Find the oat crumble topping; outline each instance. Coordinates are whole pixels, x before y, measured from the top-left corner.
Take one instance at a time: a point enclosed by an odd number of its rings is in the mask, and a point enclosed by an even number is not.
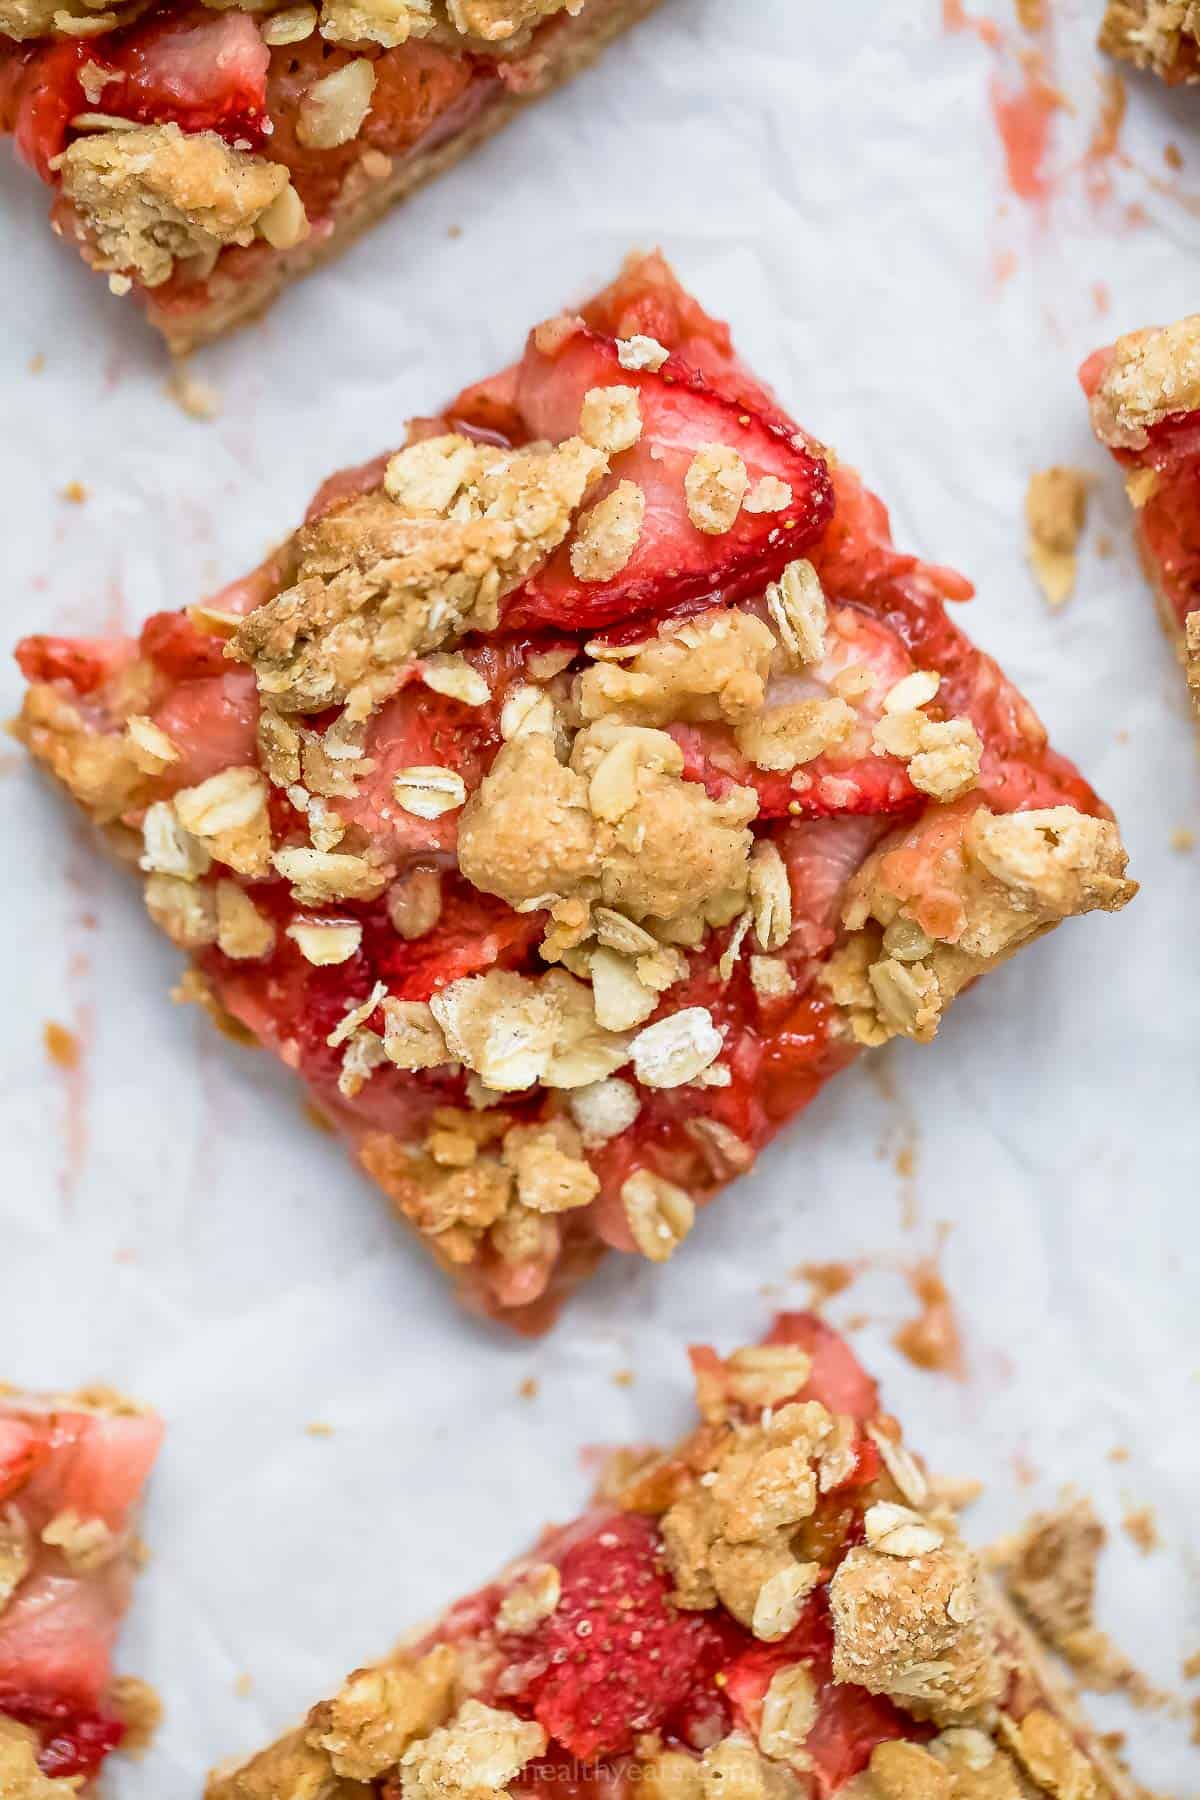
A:
[[[298,205],[285,168],[227,144],[214,132],[185,132],[173,123],[103,131],[76,138],[61,156],[62,190],[76,209],[94,243],[93,265],[99,269],[135,273],[147,288],[167,282],[178,261],[214,259],[224,245],[253,243],[256,234],[274,239],[280,219],[287,221],[293,243],[303,235],[303,210],[296,219],[285,195]]]

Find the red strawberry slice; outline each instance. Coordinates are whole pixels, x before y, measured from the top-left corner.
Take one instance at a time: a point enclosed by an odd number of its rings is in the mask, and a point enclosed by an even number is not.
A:
[[[895,631],[859,606],[829,606],[825,651],[819,660],[796,672],[774,674],[766,694],[768,708],[836,697],[839,682],[848,676],[874,684],[852,700],[858,724],[846,742],[792,771],[761,770],[742,753],[730,726],[720,723],[669,727],[685,754],[685,774],[701,782],[715,799],[722,799],[732,785],[751,786],[759,796],[759,818],[812,818],[904,814],[917,810],[923,803],[903,764],[874,750],[871,735],[889,691],[914,669],[913,660]]]
[[[547,924],[543,914],[518,914],[498,900],[476,890],[457,877],[445,877],[442,886],[442,914],[435,928],[419,939],[406,941],[397,935],[381,904],[364,920],[364,948],[376,978],[385,981],[392,995],[407,1000],[424,1000],[456,980],[494,968],[520,968],[526,963]]]
[[[99,1414],[65,1411],[49,1415],[44,1435],[50,1453],[30,1482],[26,1493],[30,1504],[42,1504],[52,1511],[72,1510],[85,1519],[99,1518],[115,1533],[125,1529],[158,1453],[165,1428],[154,1414]]]
[[[47,1448],[40,1435],[31,1424],[19,1419],[0,1418],[0,1502],[4,1502],[25,1485],[36,1467],[47,1456]]]
[[[152,717],[180,751],[180,761],[170,764],[170,778],[176,786],[193,785],[224,769],[254,763],[257,757],[256,728],[260,708],[253,674],[248,670],[233,669],[217,678],[181,681],[153,711]]]
[[[266,119],[266,84],[270,53],[252,16],[236,10],[215,13],[199,8],[168,16],[157,15],[107,43],[95,59],[115,77],[104,88],[100,104],[104,111],[145,123],[177,122],[184,131],[213,130],[227,137],[261,140]]]
[[[832,1681],[832,1633],[824,1591],[820,1591],[811,1599],[794,1630],[780,1644],[751,1648],[725,1671],[725,1690],[741,1722],[756,1738],[760,1727],[764,1699],[773,1676],[781,1668],[801,1660],[807,1664],[816,1685],[817,1716],[804,1744],[816,1782],[816,1800],[826,1800],[868,1766],[873,1751],[879,1743],[897,1739],[928,1737],[928,1729],[915,1724],[888,1701],[861,1688]]]
[[[728,325],[710,315],[682,286],[660,252],[630,256],[616,281],[581,309],[583,318],[593,330],[615,338],[649,336],[702,372],[712,385],[738,402],[781,419],[773,395],[744,365],[734,349]],[[790,433],[796,428],[784,420]]]
[[[102,1712],[81,1710],[62,1700],[34,1694],[0,1692],[0,1714],[32,1727],[38,1732],[40,1744],[36,1759],[41,1770],[48,1777],[94,1776],[108,1753],[119,1745],[126,1732],[121,1721]]]
[[[831,1412],[851,1415],[862,1422],[874,1417],[879,1411],[878,1385],[866,1373],[843,1338],[814,1313],[791,1312],[778,1315],[765,1342],[771,1345],[794,1345],[806,1351],[813,1359],[809,1381],[801,1397],[820,1401]]]
[[[32,635],[20,640],[14,653],[21,671],[29,681],[65,681],[81,696],[91,692],[115,675],[134,658],[134,646],[131,640],[119,638],[105,639],[69,638],[44,635]]]
[[[513,1646],[521,1664],[542,1663],[545,1671],[532,1677],[522,1697],[554,1741],[583,1760],[629,1751],[639,1733],[664,1726],[699,1692],[712,1686],[712,1677],[728,1654],[728,1632],[708,1615],[680,1612],[669,1603],[671,1583],[661,1564],[658,1533],[651,1520],[631,1515],[614,1517],[565,1553],[560,1564],[561,1596],[557,1608],[535,1633]]]
[[[47,182],[56,180],[49,163],[65,148],[70,119],[87,105],[77,74],[88,52],[87,40],[73,40],[23,49],[11,65],[6,83],[5,112],[10,117],[18,154]]]
[[[687,609],[721,591],[729,598],[758,592],[820,534],[832,516],[832,488],[824,462],[797,445],[782,426],[719,394],[698,371],[674,356],[657,373],[622,369],[616,342],[581,327],[551,356],[531,339],[518,375],[517,404],[530,437],[561,441],[577,431],[584,397],[591,388],[622,384],[637,387],[644,428],[638,444],[612,459],[612,472],[593,497],[600,499],[621,479],[636,483],[646,498],[642,537],[626,568],[609,582],[583,583],[573,573],[566,544],[508,600],[505,617],[510,625],[561,625],[585,631],[638,618],[661,618]],[[683,480],[697,451],[710,444],[727,446],[743,456],[753,483],[770,474],[790,486],[793,502],[783,513],[741,514],[730,531],[717,537],[700,532],[688,518]]]
[[[694,725],[673,725],[667,728],[684,753],[684,776],[702,784],[714,799],[720,800],[735,786],[751,787],[758,795],[760,820],[795,818],[818,820],[857,816],[868,817],[909,815],[923,804],[902,763],[871,753],[844,760],[835,755],[823,755],[799,770],[800,784],[794,782],[792,772],[768,772],[751,763],[740,751],[728,726],[703,723]]]
[[[0,1616],[0,1693],[48,1694],[87,1709],[96,1707],[108,1683],[112,1648],[127,1597],[128,1574],[121,1565],[112,1565],[100,1574],[85,1580],[65,1574],[33,1573],[25,1579]]]

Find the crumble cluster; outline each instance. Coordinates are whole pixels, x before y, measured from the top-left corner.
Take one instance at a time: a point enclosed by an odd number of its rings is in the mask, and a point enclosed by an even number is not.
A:
[[[858,1800],[1105,1800],[1111,1790],[1021,1653],[991,1588],[889,1417],[860,1421],[794,1397],[807,1383],[812,1360],[797,1346],[767,1345],[740,1350],[723,1362],[706,1352],[697,1358],[701,1426],[670,1454],[637,1458],[615,1498],[624,1509],[657,1516],[662,1558],[673,1580],[675,1606],[698,1613],[724,1607],[763,1646],[783,1643],[817,1585],[827,1583],[833,1642],[832,1678],[889,1698],[913,1723],[913,1736],[878,1744],[852,1789]],[[509,1569],[494,1618],[466,1636],[356,1671],[333,1698],[315,1707],[301,1728],[247,1763],[214,1773],[206,1800],[271,1800],[279,1794],[350,1795],[369,1786],[393,1800],[443,1800],[500,1795],[548,1746],[544,1729],[502,1704],[513,1641],[536,1630],[559,1606],[560,1576],[553,1562],[527,1561]],[[759,1700],[740,1709],[733,1727],[703,1749],[666,1748],[656,1732],[637,1743],[638,1788],[656,1800],[803,1800],[814,1765],[808,1745],[822,1718],[820,1680],[806,1654],[777,1663]],[[861,1496],[863,1542],[823,1548],[824,1564],[806,1553],[805,1533],[821,1499],[851,1475],[863,1429],[882,1459],[881,1472]]]

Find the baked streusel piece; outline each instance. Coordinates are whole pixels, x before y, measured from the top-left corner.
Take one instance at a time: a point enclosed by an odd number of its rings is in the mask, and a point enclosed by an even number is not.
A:
[[[561,1792],[589,1800],[989,1800],[1124,1800],[1133,1790],[1104,1754],[979,1566],[847,1344],[815,1315],[782,1315],[765,1342],[722,1359],[711,1348],[692,1351],[701,1423],[674,1451],[617,1456],[591,1511],[567,1527],[548,1530],[533,1552],[384,1661],[358,1670],[296,1730],[248,1762],[213,1773],[206,1799],[450,1800]]]
[[[52,223],[119,292],[133,291],[174,352],[184,352],[261,311],[286,284],[340,249],[387,208],[465,154],[529,103],[572,76],[623,31],[654,8],[653,0],[240,0],[0,0],[0,132],[12,132],[18,152],[55,191]]]
[[[1200,4],[1195,0],[1108,0],[1099,36],[1100,48],[1144,70],[1150,70],[1170,85],[1200,81]]]
[[[1161,618],[1186,667],[1193,690],[1200,695],[1200,313],[1171,325],[1132,332],[1089,358],[1080,371],[1094,431],[1126,471],[1126,488],[1136,512],[1137,537],[1142,559],[1159,604]]]
[[[971,585],[892,547],[885,509],[853,472],[797,429],[659,258],[638,259],[594,302],[535,329],[520,362],[411,426],[406,447],[327,482],[300,528],[261,568],[205,605],[152,617],[135,640],[26,639],[18,654],[30,684],[19,728],[26,744],[142,872],[150,915],[193,960],[182,991],[295,1068],[371,1174],[474,1305],[534,1331],[607,1246],[664,1261],[689,1233],[695,1215],[858,1050],[902,1035],[926,1043],[960,990],[1067,916],[1123,906],[1133,893],[1116,825],[1026,703],[948,617]]]
[[[0,1794],[7,1800],[62,1800],[93,1791],[91,1783],[111,1749],[138,1747],[157,1721],[159,1707],[152,1689],[138,1679],[113,1677],[110,1661],[141,1557],[135,1533],[140,1496],[160,1447],[164,1427],[154,1413],[104,1388],[65,1395],[33,1395],[0,1386]]]

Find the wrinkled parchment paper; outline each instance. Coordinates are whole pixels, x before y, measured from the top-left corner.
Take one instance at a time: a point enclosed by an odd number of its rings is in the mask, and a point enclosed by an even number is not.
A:
[[[457,1315],[429,1264],[330,1140],[313,1130],[285,1073],[165,1000],[177,960],[144,919],[138,897],[11,750],[3,753],[3,1080],[0,1098],[0,1358],[5,1376],[39,1386],[111,1379],[159,1405],[171,1425],[146,1520],[153,1555],[123,1640],[121,1663],[163,1689],[169,1717],[143,1764],[113,1763],[114,1800],[194,1795],[211,1759],[264,1742],[342,1675],[583,1501],[588,1447],[673,1433],[689,1416],[684,1344],[702,1338],[730,1347],[808,1291],[788,1273],[804,1260],[869,1257],[873,1268],[831,1306],[883,1380],[886,1399],[937,1468],[986,1480],[967,1529],[983,1542],[1074,1481],[1113,1526],[1100,1617],[1154,1680],[1178,1688],[1180,1658],[1200,1644],[1193,1498],[1198,1484],[1195,1111],[1200,1002],[1195,933],[1200,857],[1171,849],[1173,831],[1200,827],[1200,772],[1180,679],[1136,571],[1121,484],[1090,440],[1074,366],[1116,332],[1200,305],[1200,98],[1131,80],[1121,157],[1086,157],[1103,99],[1093,37],[1100,0],[1049,0],[1051,74],[1072,109],[1053,114],[1040,200],[1013,194],[994,107],[1021,90],[1020,33],[1006,0],[985,1],[1001,38],[944,29],[936,0],[671,0],[624,47],[196,367],[223,395],[215,423],[187,420],[165,396],[163,356],[137,317],[48,236],[39,185],[2,159],[4,637],[35,629],[104,633],[196,597],[246,568],[288,528],[323,475],[397,440],[404,421],[511,357],[530,323],[609,278],[628,248],[660,241],[709,307],[734,320],[743,349],[809,427],[859,465],[892,505],[898,541],[977,580],[969,628],[1005,665],[1119,812],[1144,893],[1123,915],[1068,925],[957,1005],[933,1048],[898,1047],[841,1079],[660,1271],[614,1259],[545,1342],[527,1346]],[[1028,474],[1053,461],[1096,474],[1076,598],[1052,615],[1024,566],[1022,508]],[[967,1380],[920,1372],[889,1341],[916,1307],[903,1271],[935,1248],[947,1222],[941,1265],[964,1333]],[[1129,1730],[1141,1779],[1181,1796],[1200,1792],[1200,1758],[1179,1721],[1098,1705],[1105,1727]],[[1145,1557],[1119,1528],[1126,1508],[1153,1503],[1164,1545]],[[81,1035],[80,1070],[53,1067],[41,1044],[48,1019]]]

